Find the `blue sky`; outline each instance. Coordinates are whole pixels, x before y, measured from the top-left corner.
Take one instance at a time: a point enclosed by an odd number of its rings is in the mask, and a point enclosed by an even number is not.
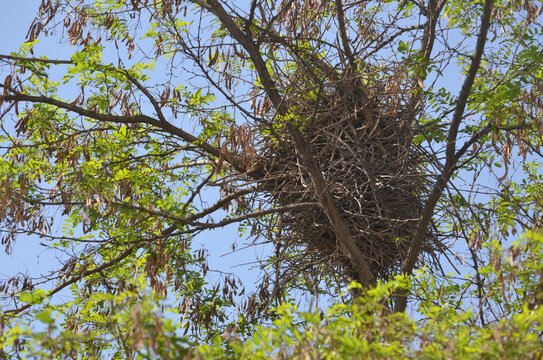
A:
[[[0,32],[1,36],[0,49],[0,53],[5,54],[16,50],[21,43],[24,42],[27,31],[38,9],[40,1],[38,0],[21,0],[17,1],[7,0],[3,0],[2,6],[2,10],[0,13]]]

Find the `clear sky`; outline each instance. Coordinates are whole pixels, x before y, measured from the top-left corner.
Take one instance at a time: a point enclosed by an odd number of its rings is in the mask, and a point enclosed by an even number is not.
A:
[[[0,53],[5,54],[16,50],[21,43],[24,42],[27,31],[36,13],[40,3],[40,0],[1,0],[0,23]]]

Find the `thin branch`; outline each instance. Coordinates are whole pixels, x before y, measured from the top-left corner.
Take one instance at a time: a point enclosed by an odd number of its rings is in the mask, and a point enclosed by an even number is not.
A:
[[[298,210],[312,208],[319,206],[319,203],[313,202],[308,202],[304,203],[301,203],[272,208],[246,214],[242,215],[232,218],[225,219],[217,223],[203,223],[193,222],[193,224],[197,225],[204,229],[211,229],[225,226],[230,224],[239,222],[253,218],[259,217],[275,213],[279,213]]]
[[[116,257],[107,262],[100,265],[90,270],[84,269],[67,281],[63,282],[48,292],[47,296],[51,296],[57,293],[68,286],[77,282],[85,278],[90,275],[100,272],[118,263],[123,260],[127,257],[133,252],[136,247],[135,244],[124,251]],[[27,304],[23,306],[16,309],[12,309],[4,311],[4,313],[11,313],[16,314],[21,312],[31,307],[34,304]]]
[[[247,51],[259,76],[263,86],[271,101],[280,114],[287,114],[287,109],[282,98],[277,89],[276,86],[269,73],[266,65],[257,47],[247,35],[241,31],[241,30],[231,17],[217,0],[207,0],[210,10],[221,22],[229,32],[232,37]]]
[[[452,119],[447,141],[446,156],[446,162],[445,169],[452,168],[457,160],[455,156],[456,143],[459,127],[463,117],[468,98],[472,88],[483,54],[488,32],[490,25],[490,17],[492,10],[493,0],[486,0],[483,12],[480,31],[478,37],[475,52],[466,78],[460,92]]]
[[[214,175],[214,174],[213,170],[197,187],[192,193],[188,200],[184,204],[181,212],[184,213],[187,209],[189,205],[193,202],[196,196],[200,193],[203,188],[211,179]]]
[[[243,195],[255,192],[256,188],[245,188],[230,194],[224,197],[206,209],[202,211],[197,214],[195,214],[188,218],[190,220],[195,220],[202,217],[212,213],[221,208],[233,200]]]
[[[345,17],[342,0],[336,0],[335,5],[336,3],[336,8],[338,24],[340,35],[342,41],[343,49],[349,61],[349,64],[353,70],[355,67],[355,60],[350,46],[345,24]]]
[[[403,28],[400,29],[385,40],[376,45],[371,51],[365,54],[364,53],[364,58],[368,58],[379,51],[380,50],[384,47],[391,43],[398,37],[404,33],[410,31],[424,29],[425,25],[418,24],[420,25],[415,25]]]
[[[16,56],[0,54],[0,59],[12,60],[16,61],[31,62],[35,62],[51,64],[73,64],[75,63],[71,60],[49,59],[41,58]]]
[[[164,123],[168,123],[164,116],[164,115],[161,108],[156,100],[152,95],[147,88],[146,88],[135,78],[131,75],[130,75],[128,71],[124,70],[120,72],[132,83],[147,97],[153,106],[160,120]]]

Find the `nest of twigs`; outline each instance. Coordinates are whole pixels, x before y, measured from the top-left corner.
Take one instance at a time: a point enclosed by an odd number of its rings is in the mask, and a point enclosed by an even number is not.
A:
[[[408,250],[423,208],[423,201],[427,194],[430,181],[423,169],[428,160],[422,150],[413,145],[413,139],[417,134],[415,109],[409,110],[407,99],[413,94],[407,82],[403,83],[399,76],[379,80],[365,81],[359,76],[345,76],[314,88],[312,99],[306,86],[288,88],[288,105],[295,119],[305,119],[305,123],[297,125],[309,145],[310,152],[321,170],[329,192],[376,279],[387,279],[397,274]],[[317,205],[281,213],[270,221],[266,227],[275,229],[267,235],[277,244],[276,265],[282,269],[282,279],[314,269],[318,272],[338,275],[344,281],[357,280],[354,268],[342,250],[334,229],[321,207]],[[274,134],[260,146],[259,171],[265,174],[258,185],[260,190],[270,195],[277,206],[320,202],[311,179],[297,155],[292,134],[284,128],[278,130],[280,139]],[[443,246],[429,233],[421,251],[430,262],[435,261],[435,253],[443,251]]]

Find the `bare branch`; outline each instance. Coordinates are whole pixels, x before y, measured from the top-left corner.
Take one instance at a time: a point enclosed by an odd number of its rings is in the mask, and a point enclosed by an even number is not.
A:
[[[342,0],[336,0],[335,5],[336,3],[336,8],[338,24],[339,29],[344,51],[349,61],[350,68],[355,68],[355,60],[350,46],[345,23],[345,17]]]
[[[75,63],[71,60],[49,59],[41,58],[16,56],[0,54],[0,59],[13,60],[15,61],[30,62],[44,63],[51,64],[73,64]]]
[[[203,223],[193,222],[193,224],[197,225],[204,229],[208,229],[222,227],[234,223],[238,223],[242,221],[267,215],[275,213],[279,213],[298,210],[310,208],[315,207],[320,205],[317,203],[299,203],[297,204],[287,205],[263,210],[246,214],[231,218],[226,219],[216,223]]]

